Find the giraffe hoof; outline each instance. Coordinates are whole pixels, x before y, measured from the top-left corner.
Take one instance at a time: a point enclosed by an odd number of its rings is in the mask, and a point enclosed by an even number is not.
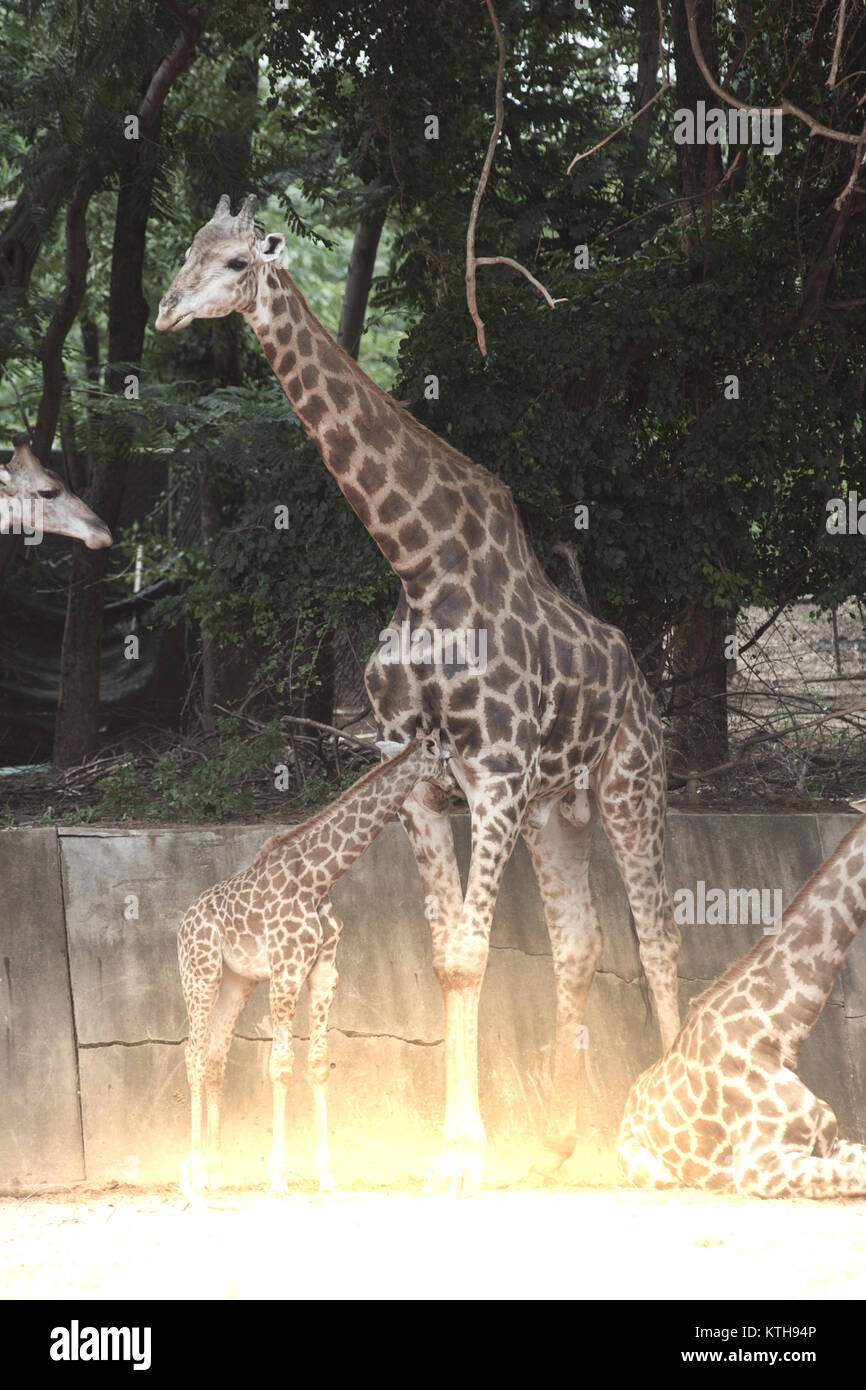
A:
[[[480,1190],[482,1161],[480,1156],[472,1154],[458,1154],[445,1152],[435,1164],[425,1184],[424,1193],[431,1194],[468,1197],[477,1195]]]
[[[203,1193],[209,1185],[206,1166],[201,1159],[192,1156],[182,1161],[181,1186],[185,1192]]]
[[[532,1164],[530,1171],[530,1178],[548,1179],[556,1176],[567,1156],[551,1149],[546,1148]]]
[[[269,1190],[273,1195],[284,1196],[288,1194],[289,1189],[284,1170],[282,1160],[271,1158],[268,1163]]]
[[[458,1177],[443,1173],[435,1172],[427,1178],[423,1189],[424,1195],[441,1195],[454,1196],[459,1195],[460,1187],[460,1181]]]
[[[180,1185],[181,1191],[191,1205],[198,1207],[206,1206],[203,1195],[206,1185],[203,1172],[196,1167],[191,1161],[185,1159],[182,1163]]]

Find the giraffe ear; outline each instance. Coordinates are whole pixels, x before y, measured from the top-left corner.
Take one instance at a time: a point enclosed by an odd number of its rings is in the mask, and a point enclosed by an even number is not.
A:
[[[848,802],[850,806],[861,814],[866,814],[866,799],[862,799],[860,800],[852,801]]]
[[[276,260],[282,253],[285,248],[286,243],[286,239],[284,235],[280,233],[270,233],[265,235],[261,243],[260,250],[261,259],[268,262]]]

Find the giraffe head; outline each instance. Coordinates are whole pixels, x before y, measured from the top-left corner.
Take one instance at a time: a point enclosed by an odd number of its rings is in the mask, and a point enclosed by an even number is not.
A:
[[[232,217],[229,197],[223,194],[210,221],[200,229],[186,253],[185,264],[162,299],[155,325],[158,330],[178,331],[194,319],[223,317],[235,311],[247,314],[255,308],[259,275],[263,267],[279,258],[285,246],[285,236],[279,233],[270,233],[261,237],[254,226],[254,215],[257,199],[253,196],[247,197],[237,215]]]
[[[70,492],[57,474],[44,468],[31,449],[26,434],[13,438],[13,455],[7,464],[0,463],[0,534],[42,532],[48,532],[82,540],[89,549],[101,549],[112,545],[112,536],[107,526],[82,500]]]

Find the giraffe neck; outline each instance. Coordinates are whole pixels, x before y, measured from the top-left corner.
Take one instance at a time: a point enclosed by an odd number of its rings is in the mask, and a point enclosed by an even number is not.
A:
[[[426,429],[370,379],[315,318],[287,271],[270,263],[260,274],[256,306],[245,314],[292,407],[354,511],[402,581],[408,597],[430,596],[438,574],[446,573],[453,584],[473,561],[469,549],[455,538],[464,524],[478,532],[480,516],[488,505],[517,519],[508,491],[499,481]],[[467,518],[467,506],[476,512]]]
[[[301,858],[329,871],[329,884],[343,874],[359,857],[399,809],[424,772],[422,767],[423,751],[420,743],[410,743],[406,749],[387,762],[370,770],[330,805],[302,825],[271,838],[260,850],[256,863],[276,852]]]
[[[804,885],[784,915],[780,932],[760,944],[753,954],[761,966],[761,975],[767,987],[768,1012],[773,1032],[786,1054],[793,1059],[820,1015],[846,955],[866,917],[866,817],[861,817],[833,854]]]

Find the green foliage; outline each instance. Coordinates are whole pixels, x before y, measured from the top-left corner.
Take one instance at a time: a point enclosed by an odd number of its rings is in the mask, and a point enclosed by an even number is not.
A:
[[[252,735],[239,731],[236,721],[218,718],[210,744],[194,750],[171,748],[152,760],[138,759],[130,752],[100,783],[101,799],[86,818],[116,821],[137,820],[178,822],[208,820],[221,821],[242,817],[254,810],[265,789],[273,785],[273,767],[281,760],[284,737],[277,720]]]
[[[830,308],[793,331],[806,280],[821,258],[850,165],[850,148],[812,141],[805,126],[787,118],[783,148],[774,160],[752,150],[711,209],[679,199],[672,93],[654,107],[645,150],[632,126],[566,172],[572,157],[598,143],[634,110],[640,14],[611,0],[594,0],[591,15],[567,0],[505,0],[496,6],[506,42],[505,122],[477,223],[476,253],[515,257],[564,302],[551,311],[529,283],[504,265],[479,267],[476,286],[490,354],[482,360],[465,302],[465,230],[492,125],[497,50],[485,5],[415,0],[299,0],[285,13],[259,0],[220,0],[208,8],[207,38],[174,88],[147,150],[158,166],[142,284],[152,310],[181,262],[183,250],[222,194],[259,193],[262,225],[290,228],[289,268],[323,324],[336,331],[353,233],[359,218],[389,211],[360,363],[434,430],[509,482],[544,563],[558,540],[575,541],[592,601],[607,618],[654,634],[687,602],[731,610],[810,591],[820,606],[865,590],[866,560],[858,538],[826,535],[826,501],[862,486],[861,381],[866,329],[861,287],[865,235],[859,211],[836,251]],[[167,450],[169,489],[152,516],[125,527],[111,560],[113,583],[128,589],[140,546],[145,578],[170,577],[175,585],[161,618],[186,623],[192,648],[203,638],[251,658],[251,683],[278,707],[308,681],[322,633],[338,625],[376,627],[396,596],[393,576],[297,424],[252,334],[236,319],[196,324],[176,336],[148,334],[137,404],[103,395],[116,188],[126,154],[121,125],[178,35],[174,7],[49,1],[18,6],[0,2],[0,177],[7,198],[38,191],[43,245],[28,293],[0,292],[0,352],[32,418],[42,389],[38,347],[65,283],[63,210],[80,180],[91,188],[88,286],[80,323],[66,343],[63,433],[83,469],[87,453],[105,459],[132,427],[139,450]],[[816,12],[800,34],[794,17],[764,31],[739,61],[740,32],[720,12],[716,33],[720,71],[735,70],[737,90],[769,105],[787,73],[789,99],[838,127],[851,117],[840,105],[866,66],[862,20],[849,17],[837,88],[825,82],[833,16]],[[132,766],[115,774],[118,814],[142,791],[147,804],[184,808],[182,775],[169,755],[155,782]],[[21,426],[11,380],[0,376],[0,417],[9,436]],[[102,354],[97,369],[84,352],[83,323]],[[202,781],[195,793],[216,809],[229,804]],[[577,503],[590,506],[589,531],[573,528]],[[591,270],[574,269],[575,247],[590,247]],[[201,500],[212,503],[211,529],[201,534]],[[439,118],[439,140],[424,139],[427,116]],[[439,377],[439,400],[423,394],[430,373]],[[288,507],[289,528],[274,526],[275,507]],[[728,377],[738,377],[739,399],[724,398]]]

